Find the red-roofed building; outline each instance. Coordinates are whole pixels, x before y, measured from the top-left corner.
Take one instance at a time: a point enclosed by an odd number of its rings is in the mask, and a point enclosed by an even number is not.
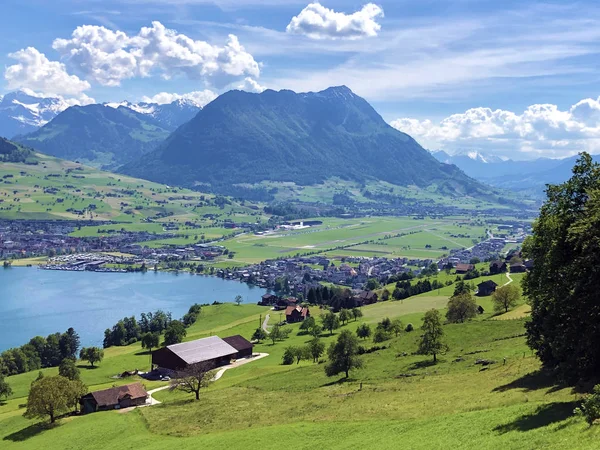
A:
[[[286,317],[286,321],[289,323],[294,323],[304,321],[308,317],[310,317],[310,313],[308,308],[299,306],[288,306],[285,311]]]

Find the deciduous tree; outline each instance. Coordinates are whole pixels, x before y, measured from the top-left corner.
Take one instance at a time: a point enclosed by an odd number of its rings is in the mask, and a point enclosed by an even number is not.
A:
[[[470,292],[463,292],[461,294],[451,297],[447,305],[446,319],[452,323],[462,323],[473,318],[477,315],[477,305],[473,297]]]
[[[147,349],[150,354],[153,348],[157,348],[160,343],[160,336],[158,333],[146,332],[141,337],[141,345],[143,349]]]
[[[28,418],[43,418],[48,416],[51,423],[54,423],[58,415],[67,412],[72,403],[72,397],[73,397],[71,381],[61,376],[47,376],[33,382],[30,389],[27,402],[27,407],[25,415]]]
[[[186,336],[187,332],[183,323],[177,320],[172,320],[169,324],[165,332],[164,339],[164,345],[171,345],[181,343]]]
[[[71,358],[65,358],[59,366],[59,375],[64,377],[70,380],[80,380],[80,372],[76,365],[75,360]]]
[[[447,350],[448,346],[444,343],[443,338],[444,333],[440,314],[438,310],[433,309],[426,312],[423,320],[423,324],[421,328],[423,332],[418,350],[419,354],[432,355],[434,363],[437,362],[437,355]]]
[[[348,330],[343,330],[338,337],[337,342],[331,344],[328,350],[328,355],[329,361],[325,368],[325,372],[327,376],[334,376],[343,372],[348,379],[350,370],[363,367],[363,361],[358,355],[358,350],[359,346],[358,339],[353,333]]]
[[[356,333],[359,338],[366,339],[371,336],[371,329],[369,325],[365,323],[359,325],[356,331]]]
[[[195,394],[195,399],[200,400],[200,393],[201,389],[207,387],[212,381],[214,377],[214,364],[207,362],[201,362],[189,366],[184,370],[176,372],[170,384],[170,390],[179,390],[186,393]]]
[[[104,356],[104,350],[97,347],[89,347],[87,348],[82,348],[80,352],[80,359],[84,360],[89,362],[92,367],[94,367],[94,364],[101,362]]]
[[[1,373],[0,376],[0,400],[5,399],[5,400],[10,396],[11,396],[13,392],[12,389]]]
[[[494,310],[497,312],[508,312],[508,310],[516,306],[518,301],[520,297],[520,292],[518,287],[513,284],[509,284],[498,288],[496,290],[492,295],[492,299],[494,306]]]
[[[337,329],[340,325],[340,321],[337,315],[332,312],[329,312],[321,316],[322,324],[323,322],[323,327],[324,329],[329,331],[331,336],[333,334],[333,330]]]

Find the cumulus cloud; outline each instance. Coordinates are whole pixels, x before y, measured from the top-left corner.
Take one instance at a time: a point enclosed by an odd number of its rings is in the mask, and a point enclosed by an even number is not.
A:
[[[376,20],[383,17],[384,13],[382,8],[372,3],[365,4],[361,10],[348,15],[322,6],[318,1],[310,4],[291,20],[286,29],[288,33],[305,35],[310,38],[315,39],[358,39],[377,36],[381,26]]]
[[[520,156],[514,152],[523,152],[535,156],[541,155],[551,157],[569,156],[583,150],[600,153],[600,98],[594,99],[588,98],[576,103],[567,110],[560,110],[556,104],[537,104],[529,106],[520,114],[505,110],[481,107],[470,109],[463,113],[451,115],[437,123],[427,120],[419,120],[411,118],[401,118],[390,122],[393,127],[412,136],[430,149],[443,149],[450,152],[469,150],[482,150],[510,157]]]
[[[74,30],[70,39],[56,39],[53,43],[53,48],[60,53],[65,62],[83,73],[90,79],[105,86],[119,86],[122,80],[138,76],[147,77],[157,74],[166,79],[182,74],[194,79],[202,78],[209,79],[216,85],[224,85],[233,77],[247,76],[258,77],[260,73],[260,66],[241,44],[235,35],[230,35],[223,46],[212,45],[204,41],[196,40],[167,28],[158,21],[153,21],[151,27],[143,27],[137,35],[130,36],[121,31],[113,31],[101,26],[84,25]]]
[[[248,91],[246,92],[260,93],[267,89],[265,87],[260,85],[257,81],[252,78],[248,77],[246,77],[243,83],[237,86],[237,89],[239,90]]]
[[[4,74],[8,89],[17,89],[26,88],[47,96],[59,96],[88,97],[83,95],[83,91],[90,89],[90,83],[68,73],[64,64],[56,61],[51,61],[42,53],[33,47],[29,47],[7,55],[18,63],[7,67]]]
[[[198,106],[203,107],[212,101],[217,98],[217,94],[210,90],[205,90],[201,91],[195,91],[184,94],[161,92],[151,97],[145,96],[141,100],[147,103],[168,104],[178,100],[184,100],[192,103]]]

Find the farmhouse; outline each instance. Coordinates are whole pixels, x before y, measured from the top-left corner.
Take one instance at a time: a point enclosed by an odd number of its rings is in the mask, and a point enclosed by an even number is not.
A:
[[[526,267],[524,264],[520,263],[510,264],[510,272],[513,273],[521,273],[526,272]]]
[[[252,354],[252,344],[248,342],[244,344],[245,339],[240,336],[233,336],[229,338],[222,339],[216,336],[209,337],[179,344],[170,345],[153,352],[152,357],[152,364],[160,368],[176,371],[185,369],[189,366],[203,362],[208,362],[217,367],[229,364],[232,359]]]
[[[308,317],[310,317],[310,313],[308,308],[299,306],[288,306],[285,311],[286,317],[286,321],[289,323],[293,323],[300,322],[304,320]]]
[[[494,261],[490,263],[489,271],[491,275],[503,273],[507,271],[507,266],[506,262],[499,260],[498,261]]]
[[[367,305],[375,303],[378,301],[378,295],[373,291],[368,290],[364,290],[360,292],[359,293],[355,299],[358,305],[363,306],[363,305]]]
[[[457,264],[455,270],[456,274],[465,274],[470,271],[471,271],[476,267],[472,264]]]
[[[488,296],[495,292],[498,285],[492,280],[488,280],[478,284],[478,290],[477,295],[480,296]]]
[[[128,407],[144,405],[149,395],[140,383],[134,383],[93,392],[87,394],[80,399],[81,411],[85,414],[93,412],[124,408]]]

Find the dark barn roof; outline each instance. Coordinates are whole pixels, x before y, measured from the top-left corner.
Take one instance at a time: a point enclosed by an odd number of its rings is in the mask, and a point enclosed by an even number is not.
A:
[[[119,404],[120,401],[128,396],[133,399],[146,398],[148,395],[146,391],[140,383],[134,383],[128,385],[120,386],[98,391],[92,392],[88,395],[93,397],[99,407],[105,407]]]
[[[187,364],[190,365],[223,357],[236,354],[238,350],[217,336],[209,337],[179,344],[170,345],[166,347]]]
[[[250,349],[253,349],[253,344],[240,335],[233,336],[222,338],[226,343],[230,345],[238,351]]]
[[[479,283],[478,287],[486,287],[493,288],[498,286],[499,285],[492,280],[488,280],[481,283]]]

